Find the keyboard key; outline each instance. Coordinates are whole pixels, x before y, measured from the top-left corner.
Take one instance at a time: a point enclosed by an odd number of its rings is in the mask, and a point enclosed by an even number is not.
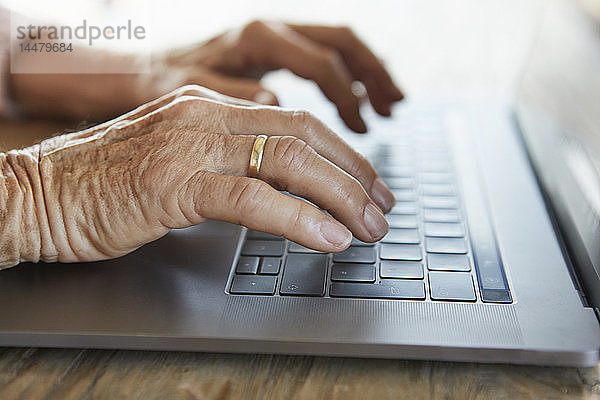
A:
[[[344,281],[367,282],[374,282],[376,273],[374,265],[368,264],[337,263],[332,265],[331,278],[332,281]]]
[[[416,214],[417,212],[417,207],[416,203],[412,202],[402,202],[398,201],[394,206],[390,212],[390,214]]]
[[[378,165],[384,165],[387,167],[411,167],[415,165],[415,160],[411,153],[410,147],[406,147],[400,151],[393,151],[392,154],[380,156],[378,159]]]
[[[458,223],[441,223],[425,222],[425,235],[433,237],[464,237],[464,228],[462,224]]]
[[[458,201],[456,197],[448,196],[422,196],[422,203],[424,208],[443,209],[453,209],[458,208]]]
[[[484,200],[476,187],[471,191],[469,186],[465,186],[465,190],[466,197],[469,201],[469,206],[466,211],[469,218],[469,229],[471,245],[473,250],[473,267],[477,274],[480,293],[483,302],[512,303],[512,298],[506,277],[502,261],[496,241],[494,230],[490,220],[490,216]]]
[[[416,245],[405,244],[401,244],[381,243],[380,254],[381,259],[397,260],[401,260],[418,261],[422,260],[422,254],[420,246]]]
[[[414,215],[390,214],[386,216],[390,228],[417,228],[418,224],[417,217]]]
[[[388,232],[380,242],[387,243],[397,243],[416,244],[420,243],[420,237],[418,229],[404,229],[392,228]]]
[[[375,243],[371,243],[363,242],[358,239],[354,237],[353,237],[351,242],[351,246],[357,246],[372,247],[376,244]]]
[[[423,279],[424,277],[423,266],[421,262],[409,261],[381,261],[380,266],[380,276],[383,278],[414,279]]]
[[[292,253],[326,253],[324,252],[308,248],[304,246],[298,244],[294,242],[290,242],[288,247],[288,251]]]
[[[275,292],[275,288],[277,280],[276,276],[246,275],[237,275],[233,277],[233,281],[231,287],[230,292],[236,294],[254,294],[273,295]]]
[[[378,284],[353,283],[337,282],[332,283],[330,287],[330,296],[335,297],[368,298],[410,299],[419,300],[425,299],[425,289],[422,281],[400,280],[385,280]]]
[[[246,237],[247,239],[258,240],[274,240],[281,241],[285,240],[285,238],[260,231],[248,230]]]
[[[472,277],[469,273],[453,272],[430,272],[429,277],[431,298],[434,300],[461,301],[475,301],[476,299]]]
[[[259,263],[259,257],[247,257],[243,256],[240,257],[236,266],[236,270],[235,270],[237,274],[256,274],[258,269]]]
[[[422,184],[420,187],[421,191],[424,195],[431,196],[455,196],[456,192],[453,185],[447,184]]]
[[[453,174],[449,173],[423,172],[419,174],[419,178],[421,183],[429,183],[434,184],[447,183],[451,183],[453,180]]]
[[[425,221],[432,222],[460,222],[460,216],[458,210],[450,209],[431,209],[425,208],[423,211],[423,217]]]
[[[411,201],[415,201],[417,197],[417,193],[415,191],[411,190],[392,190],[392,194],[393,193],[396,200],[397,201],[405,201],[409,202]]]
[[[458,238],[426,238],[426,251],[430,253],[442,253],[463,254],[467,254],[467,246],[465,240]]]
[[[260,266],[260,274],[275,275],[279,273],[281,262],[281,258],[275,257],[265,257],[261,259]]]
[[[427,256],[428,270],[453,271],[465,271],[467,272],[471,270],[470,262],[467,255],[457,254],[428,254]]]
[[[435,165],[437,166],[442,164],[446,166],[445,170],[449,169],[451,162],[448,152],[446,148],[434,150],[432,149],[430,144],[428,142],[423,146],[418,146],[417,154],[418,158],[418,163],[421,168],[421,170],[425,171],[427,165]]]
[[[242,249],[242,255],[251,256],[282,256],[284,251],[285,241],[258,240],[247,240],[244,245]]]
[[[414,117],[410,127],[421,134],[415,136],[423,141],[423,136],[428,137],[434,138],[441,141],[440,136],[444,129],[444,122],[439,119],[434,117],[434,114],[424,115],[426,114],[420,114],[420,116]]]
[[[324,296],[327,268],[327,255],[321,254],[288,254],[284,268],[282,281],[280,290],[280,294],[285,295]]]
[[[404,177],[389,177],[384,179],[384,181],[390,189],[414,189],[416,186],[416,182],[414,178]]]
[[[333,254],[333,261],[343,263],[375,263],[375,247],[356,247],[350,246],[349,248],[341,252]]]
[[[430,172],[437,173],[446,171],[451,170],[452,167],[450,163],[442,160],[443,161],[429,161],[421,162],[419,165],[421,171],[426,172]]]
[[[413,177],[415,174],[415,170],[413,167],[403,166],[398,166],[394,167],[385,167],[379,168],[379,172],[382,177]]]

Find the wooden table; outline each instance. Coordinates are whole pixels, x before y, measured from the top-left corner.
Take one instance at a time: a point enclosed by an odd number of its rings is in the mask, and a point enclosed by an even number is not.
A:
[[[0,349],[0,398],[5,399],[186,399],[338,399],[342,400],[389,399],[582,399],[600,399],[599,367],[584,369],[388,360],[287,356],[165,352],[58,349]]]
[[[560,368],[394,360],[259,355],[71,349],[0,348],[0,399],[288,399],[463,399],[600,399],[600,368]],[[395,45],[406,49],[400,56],[390,57],[390,63],[404,82],[409,94],[451,93],[455,91],[506,95],[516,84],[519,63],[525,54],[523,41],[514,40],[530,30],[526,19],[536,16],[535,3],[520,1],[485,2],[462,0],[446,5],[446,9],[463,6],[461,17],[469,19],[469,11],[477,16],[479,31],[453,30],[453,24],[441,26],[440,16],[432,16],[430,25],[419,25],[422,21],[414,17],[428,12],[429,2],[404,2],[402,23],[396,24],[400,30],[422,29],[428,34],[412,36],[402,35],[400,41],[375,43],[379,51],[390,53]],[[51,133],[75,128],[64,123],[44,121],[0,121],[0,151],[27,145]],[[494,37],[494,31],[514,15],[512,30]],[[543,94],[530,87],[529,95],[541,98]],[[504,45],[519,42],[509,50]],[[438,52],[429,58],[433,48]]]

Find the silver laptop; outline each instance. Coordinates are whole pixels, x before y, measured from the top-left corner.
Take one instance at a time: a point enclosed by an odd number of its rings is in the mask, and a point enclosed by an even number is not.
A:
[[[307,107],[332,126],[372,161],[395,193],[398,202],[388,217],[391,232],[378,244],[357,242],[340,254],[318,253],[281,238],[214,220],[185,230],[177,230],[125,257],[110,261],[84,264],[26,264],[0,272],[0,346],[37,346],[301,354],[585,366],[595,366],[599,362],[600,250],[600,82],[579,81],[583,76],[593,77],[600,67],[600,38],[596,30],[592,51],[586,50],[586,63],[579,62],[580,52],[582,40],[577,34],[564,40],[562,56],[540,75],[534,53],[522,83],[523,89],[516,104],[469,99],[411,99],[396,108],[393,119],[379,118],[365,110],[370,133],[362,136],[346,132],[331,108],[313,86],[282,73],[272,78],[287,105]],[[584,15],[575,15],[579,33],[594,28]],[[535,93],[557,86],[557,95],[544,97]],[[536,50],[549,45],[542,34]],[[544,104],[532,104],[531,99],[545,98]]]

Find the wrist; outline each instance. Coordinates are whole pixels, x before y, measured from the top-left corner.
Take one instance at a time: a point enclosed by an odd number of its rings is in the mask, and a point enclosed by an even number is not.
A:
[[[142,84],[144,75],[151,74],[138,72],[144,69],[146,60],[136,54],[118,54],[99,50],[97,51],[85,51],[77,56],[63,55],[54,64],[64,66],[64,71],[68,70],[72,64],[95,64],[102,63],[113,67],[116,72],[96,73],[82,73],[46,74],[41,73],[11,74],[9,83],[12,97],[19,110],[26,114],[56,117],[79,120],[92,120],[99,121],[114,117],[135,108],[149,100],[149,89]],[[18,59],[19,63],[35,61],[27,59]]]
[[[25,149],[11,151],[5,154],[0,153],[0,219],[0,268],[10,267],[25,261],[36,262],[40,260],[53,261],[57,259],[57,252],[52,240],[46,210],[42,181],[40,177],[39,162],[40,145],[36,145]]]

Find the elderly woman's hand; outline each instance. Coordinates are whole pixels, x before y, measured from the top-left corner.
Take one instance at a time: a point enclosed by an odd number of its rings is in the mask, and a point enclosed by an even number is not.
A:
[[[366,132],[366,126],[359,114],[359,101],[352,89],[352,82],[356,80],[364,84],[371,104],[378,113],[385,116],[390,115],[391,106],[394,102],[402,99],[403,95],[381,63],[369,49],[350,29],[345,27],[305,26],[272,22],[254,21],[238,29],[226,32],[204,43],[184,49],[164,53],[153,66],[153,73],[143,81],[144,87],[159,89],[155,97],[163,93],[162,89],[189,84],[198,84],[231,96],[273,105],[278,103],[275,95],[261,86],[259,80],[266,71],[286,68],[301,77],[315,81],[324,93],[336,106],[341,117],[350,128],[358,132]]]
[[[280,109],[230,98],[200,87],[187,86],[144,106],[122,117],[91,129],[46,140],[40,145],[17,152],[8,152],[2,166],[5,189],[13,187],[21,195],[7,197],[22,205],[21,211],[10,215],[18,220],[13,224],[23,230],[16,260],[36,260],[69,262],[98,260],[121,256],[164,235],[172,228],[181,228],[200,223],[209,218],[224,220],[285,237],[300,244],[323,251],[341,251],[350,245],[351,232],[360,240],[371,242],[381,239],[389,228],[381,210],[387,211],[393,206],[394,198],[369,162],[353,150],[322,123],[306,112]],[[246,177],[255,134],[267,135],[259,179]],[[307,202],[281,193],[278,188],[306,198],[329,212],[330,216]]]

